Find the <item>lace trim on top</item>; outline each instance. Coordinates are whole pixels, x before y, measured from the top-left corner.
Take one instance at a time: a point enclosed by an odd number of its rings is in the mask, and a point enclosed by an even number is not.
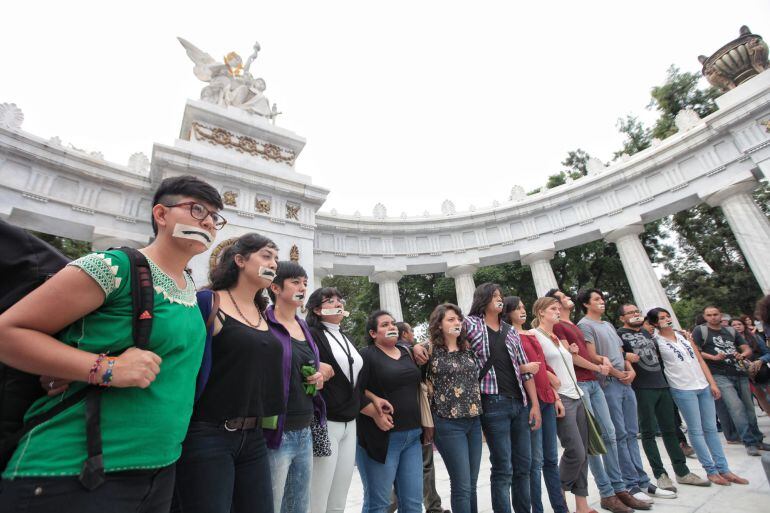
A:
[[[122,278],[117,276],[119,269],[117,265],[113,265],[111,258],[107,255],[100,253],[91,253],[80,258],[68,264],[80,268],[93,278],[102,289],[107,297],[120,286]]]
[[[185,285],[185,289],[180,289],[177,285],[175,281],[164,272],[151,260],[147,258],[152,272],[154,288],[156,292],[164,296],[164,298],[171,303],[177,303],[187,307],[193,307],[197,306],[196,293],[195,287],[190,276],[186,272],[184,273]]]

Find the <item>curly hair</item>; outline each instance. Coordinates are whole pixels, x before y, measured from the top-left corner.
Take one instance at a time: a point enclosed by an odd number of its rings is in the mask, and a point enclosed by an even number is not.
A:
[[[461,321],[465,319],[459,306],[449,303],[444,303],[435,307],[429,318],[428,334],[430,343],[438,347],[446,347],[444,336],[441,325],[447,312],[451,311],[458,315]],[[460,350],[465,350],[469,348],[465,326],[463,325],[459,336],[457,340],[457,345]]]

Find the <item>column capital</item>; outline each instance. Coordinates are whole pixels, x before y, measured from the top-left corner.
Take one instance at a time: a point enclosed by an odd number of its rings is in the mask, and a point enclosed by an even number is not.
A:
[[[478,269],[477,265],[467,264],[449,267],[445,273],[445,275],[450,277],[455,278],[461,275],[473,275]]]
[[[644,232],[645,228],[643,224],[633,224],[611,231],[604,237],[606,241],[612,243],[616,243],[620,239],[626,236],[632,235],[638,238],[638,236]]]
[[[373,283],[381,284],[387,282],[391,282],[396,283],[403,277],[403,273],[398,271],[379,271],[372,273],[369,277],[369,281]]]
[[[521,257],[522,264],[526,265],[530,265],[537,261],[548,261],[552,260],[555,254],[555,250],[544,250],[533,253],[528,254]]]
[[[726,200],[736,195],[744,193],[750,193],[760,185],[756,180],[747,180],[728,186],[727,188],[703,198],[705,203],[712,207],[720,206]]]

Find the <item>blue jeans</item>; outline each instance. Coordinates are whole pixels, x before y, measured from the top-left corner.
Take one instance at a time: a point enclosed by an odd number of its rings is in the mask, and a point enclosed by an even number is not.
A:
[[[691,444],[695,451],[699,461],[708,475],[730,472],[716,427],[716,415],[714,401],[709,386],[699,390],[682,390],[671,388],[671,394],[688,428],[688,434]]]
[[[182,449],[182,454],[176,465],[175,504],[182,513],[236,513],[256,511],[273,512],[273,498],[267,450],[261,430],[227,431],[221,426],[200,422],[191,422]]]
[[[394,487],[398,498],[398,509],[400,513],[422,513],[423,462],[420,438],[423,431],[419,428],[403,431],[390,431],[385,464],[372,460],[359,444],[356,451],[356,462],[364,490],[362,513],[385,513],[391,502],[391,491]]]
[[[482,444],[481,439],[481,426],[480,417],[448,419],[434,415],[435,433],[435,444],[441,456],[450,478],[451,500],[451,509],[453,513],[477,513],[477,501],[476,488],[480,465]]]
[[[762,440],[757,424],[752,395],[750,390],[748,376],[732,376],[713,374],[714,379],[722,395],[722,401],[726,407],[730,417],[736,427],[739,438],[747,446],[757,446]]]
[[[482,394],[483,415],[481,420],[490,455],[491,471],[490,480],[491,486],[492,506],[494,513],[511,513],[511,504],[515,513],[530,513],[531,506],[529,477],[531,464],[531,448],[529,422],[529,410],[521,400],[499,395]]]
[[[614,425],[612,421],[603,390],[597,380],[577,382],[584,394],[583,399],[600,426],[604,443],[608,453],[601,456],[589,456],[589,467],[594,477],[602,498],[607,498],[626,490],[626,486],[623,480],[618,459],[618,451]]]
[[[309,427],[300,430],[284,431],[279,449],[269,449],[268,452],[272,482],[274,513],[307,513],[310,505],[310,489],[312,470],[312,439]]]
[[[638,429],[638,409],[636,396],[631,386],[620,383],[617,379],[607,377],[603,389],[615,431],[618,450],[618,459],[623,477],[627,488],[631,489],[637,487],[646,490],[651,482],[644,470],[639,443],[637,439]]]
[[[532,459],[530,475],[530,492],[532,507],[532,513],[543,513],[541,482],[541,473],[544,478],[549,499],[554,513],[567,513],[568,510],[562,494],[559,467],[556,410],[554,404],[540,402],[542,425],[540,429],[531,432],[531,455]]]

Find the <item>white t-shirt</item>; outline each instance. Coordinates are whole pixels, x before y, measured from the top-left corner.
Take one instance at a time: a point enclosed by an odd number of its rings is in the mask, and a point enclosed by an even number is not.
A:
[[[322,322],[326,329],[324,333],[332,350],[333,355],[346,378],[354,385],[363,366],[363,361],[355,346],[345,335],[341,333],[339,325]],[[350,374],[350,367],[348,359],[348,353],[353,359],[353,375],[352,380]]]
[[[549,338],[539,330],[533,330],[541,346],[548,365],[553,369],[561,384],[558,393],[572,399],[579,399],[583,392],[575,386],[577,380],[575,374],[572,357],[572,354],[560,344],[557,347],[554,341]],[[543,372],[546,370],[541,368],[539,372]]]
[[[689,342],[681,335],[675,332],[676,341],[672,341],[661,336],[656,329],[653,337],[658,346],[662,358],[665,375],[671,388],[682,390],[701,390],[709,385],[693,349]]]

